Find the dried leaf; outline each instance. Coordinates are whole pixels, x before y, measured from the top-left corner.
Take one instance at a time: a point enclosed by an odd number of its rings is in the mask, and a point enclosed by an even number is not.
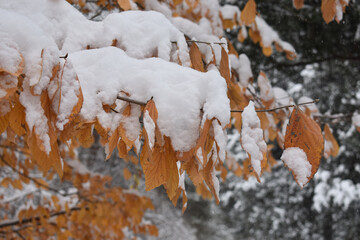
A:
[[[252,24],[255,20],[256,14],[256,4],[254,0],[248,0],[248,1],[245,6],[241,13],[241,14],[240,18],[243,24],[248,25]]]
[[[119,7],[125,11],[130,10],[131,10],[131,5],[129,0],[117,0]]]
[[[302,8],[304,4],[304,0],[293,0],[293,4],[296,9],[301,9]]]
[[[334,19],[336,12],[336,0],[322,0],[321,7],[322,14],[323,18],[324,19],[326,23],[328,23]]]
[[[308,182],[312,178],[317,171],[319,166],[323,151],[324,144],[324,140],[319,126],[314,120],[309,117],[302,111],[298,107],[294,107],[293,111],[290,118],[286,131],[284,147],[285,151],[288,148],[299,148],[306,153],[307,160],[311,165],[311,174],[308,178]]]
[[[194,42],[193,42],[190,47],[190,52],[189,52],[192,65],[192,67],[196,70],[203,72],[205,72],[205,71],[202,59],[201,53],[196,43]]]
[[[15,133],[19,136],[20,136],[24,135],[27,131],[26,132],[27,128],[25,117],[25,109],[21,104],[18,98],[16,98],[15,101],[14,105],[9,115],[9,120],[10,126]]]
[[[328,124],[325,124],[324,130],[325,144],[324,150],[324,154],[326,158],[330,156],[336,157],[338,155],[339,151],[339,146],[336,140],[333,135],[331,130]]]
[[[268,57],[271,56],[272,52],[272,47],[263,47],[262,50],[263,54]]]
[[[125,179],[125,180],[129,180],[130,179],[132,175],[128,168],[124,168],[123,171],[123,175]]]
[[[220,69],[220,73],[221,75],[226,81],[228,84],[230,81],[230,71],[228,55],[225,49],[223,48],[222,47],[221,54]]]

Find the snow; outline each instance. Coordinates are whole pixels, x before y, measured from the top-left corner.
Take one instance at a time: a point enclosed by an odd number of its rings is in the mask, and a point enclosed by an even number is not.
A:
[[[229,5],[225,5],[220,8],[220,11],[223,17],[223,19],[227,19],[231,20],[236,19],[237,22],[240,23],[240,16],[241,14],[239,8],[237,6]]]
[[[230,62],[232,68],[236,70],[236,71],[239,75],[239,81],[242,87],[246,88],[251,78],[253,78],[253,74],[251,68],[251,64],[249,59],[246,54],[240,54],[238,58],[234,55],[233,54],[229,54],[229,58]]]
[[[198,134],[200,120],[199,116],[201,107],[207,119],[217,118],[223,127],[229,122],[230,116],[229,101],[226,94],[226,83],[217,71],[211,71],[204,73],[156,58],[140,60],[129,57],[125,52],[120,49],[112,47],[78,52],[70,55],[69,59],[72,63],[78,75],[84,96],[84,102],[80,113],[86,120],[93,120],[103,112],[102,104],[113,104],[120,90],[128,93],[132,99],[145,102],[153,96],[158,112],[158,119],[157,123],[161,132],[170,137],[175,150],[186,151],[195,145]],[[110,122],[103,127],[112,128]]]
[[[213,124],[215,139],[216,143],[219,148],[219,156],[218,156],[221,162],[224,162],[226,155],[226,134],[223,129],[216,120],[212,122],[214,123]]]
[[[360,113],[359,115],[356,111],[353,115],[352,120],[353,125],[358,128],[360,128]]]
[[[261,171],[261,162],[263,159],[263,154],[267,152],[267,147],[265,142],[263,138],[263,131],[260,126],[260,121],[255,111],[254,102],[250,101],[248,105],[244,110],[242,114],[242,124],[241,139],[241,143],[244,149],[251,157],[251,164],[254,170],[258,177],[260,177]]]
[[[313,207],[317,212],[321,212],[322,208],[328,208],[331,201],[336,205],[341,207],[345,210],[349,207],[350,203],[360,198],[360,183],[354,184],[350,179],[342,179],[338,177],[332,178],[330,176],[330,172],[325,170],[320,170],[315,176],[316,181],[318,182],[315,187],[313,200]]]
[[[305,184],[309,181],[308,178],[310,177],[311,173],[312,166],[311,165],[307,159],[306,153],[301,149],[297,147],[291,147],[286,149],[285,149],[281,157],[281,159],[288,168],[293,172],[294,176],[295,177],[298,184],[303,188]]]
[[[171,53],[174,43],[176,43],[178,56],[182,64],[186,66],[190,66],[190,61],[188,53],[188,48],[184,36],[165,16],[158,12],[152,11],[127,11],[120,13],[115,13],[109,14],[102,22],[96,22],[88,20],[78,11],[65,1],[57,1],[35,0],[30,4],[25,0],[21,0],[14,2],[5,1],[1,0],[0,6],[17,12],[31,20],[36,24],[45,32],[47,36],[51,36],[57,44],[63,55],[87,48],[88,45],[92,48],[98,48],[112,45],[114,39],[116,39],[118,45],[126,51],[128,55],[137,58],[144,58],[151,57],[156,54],[165,60],[170,60]]]
[[[291,44],[280,39],[279,35],[265,22],[265,20],[258,16],[256,16],[255,19],[257,30],[259,31],[262,41],[263,46],[266,47],[271,47],[272,42],[276,42],[283,50],[290,52],[296,52],[294,48]]]
[[[0,32],[0,60],[1,58],[0,65],[0,71],[5,70],[10,73],[14,74],[19,71],[18,67],[21,63],[23,60],[18,48],[18,45],[14,42],[11,39],[6,32]]]
[[[205,57],[204,61],[208,64],[213,60],[213,51],[215,55],[216,64],[219,64],[221,59],[221,46],[218,44],[211,44],[212,43],[216,43],[220,42],[219,37],[212,34],[212,30],[209,24],[207,19],[203,18],[198,24],[191,21],[187,19],[180,17],[176,17],[172,19],[172,23],[182,32],[187,36],[188,36],[193,40],[202,41],[206,42],[210,44],[198,44],[199,50]]]
[[[270,82],[266,76],[266,75],[261,72],[258,77],[257,81],[258,85],[260,88],[260,98],[264,100],[265,101],[270,101],[274,99],[274,94]]]
[[[146,131],[149,141],[149,145],[150,149],[152,149],[154,145],[155,141],[155,124],[150,116],[148,111],[145,111],[145,113],[143,119],[144,127]]]
[[[285,106],[289,105],[294,104],[293,100],[285,90],[281,88],[277,87],[273,87],[272,89],[273,91],[276,103],[280,106]]]
[[[317,104],[311,103],[313,104],[308,104],[300,106],[300,108],[303,112],[307,108],[309,109],[311,113],[318,113],[319,111],[316,105]],[[298,103],[299,104],[315,101],[311,98],[306,96],[303,96],[299,98]]]
[[[1,65],[15,72],[9,66],[20,62],[22,53],[26,64],[24,72],[26,76],[20,100],[26,109],[26,119],[30,129],[34,128],[45,146],[46,152],[50,151],[47,120],[41,107],[39,95],[46,89],[51,97],[55,96],[52,107],[57,114],[56,128],[62,130],[71,117],[72,111],[78,102],[81,88],[84,99],[81,116],[90,121],[98,119],[104,128],[112,129],[122,122],[132,140],[137,139],[141,125],[132,123],[140,113],[140,108],[132,107],[138,115],[133,114],[130,118],[117,118],[103,111],[102,104],[113,104],[121,90],[127,93],[133,98],[145,102],[153,97],[159,112],[158,126],[163,134],[170,137],[176,150],[188,151],[195,143],[199,126],[200,109],[204,109],[205,117],[210,119],[216,117],[224,127],[230,119],[229,102],[226,95],[226,82],[216,70],[203,73],[167,62],[180,60],[183,66],[190,66],[188,47],[183,33],[161,13],[150,11],[131,11],[109,14],[102,22],[93,22],[88,20],[79,12],[65,1],[57,1],[35,0],[30,3],[24,0],[10,1],[0,0],[0,27],[2,34],[1,54],[10,54],[11,58],[5,61],[1,60]],[[61,70],[61,91],[57,91],[56,82],[49,84],[53,68],[60,64]],[[212,42],[220,42],[219,38],[211,34],[214,26],[208,27],[205,40]],[[210,17],[215,17],[214,11],[219,9],[217,1],[209,4]],[[214,51],[220,61],[221,47],[214,43]],[[204,18],[197,27],[208,24],[208,20]],[[70,57],[65,61],[58,57],[66,54]],[[88,46],[99,50],[84,51]],[[205,44],[208,52],[212,52],[210,47]],[[114,42],[117,48],[110,47]],[[150,5],[157,1],[148,1]],[[79,82],[74,81],[78,75]],[[157,55],[160,58],[149,58]]]

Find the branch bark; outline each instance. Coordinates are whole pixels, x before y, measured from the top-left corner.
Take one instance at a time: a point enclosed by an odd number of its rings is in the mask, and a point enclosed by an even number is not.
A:
[[[40,221],[40,217],[33,217],[31,218],[26,218],[21,220],[23,221],[18,220],[6,221],[2,223],[0,223],[0,229],[3,228],[11,226],[13,226],[21,224],[30,223],[34,221]],[[67,214],[67,212],[63,210],[64,211],[55,212],[49,215],[49,218],[56,216],[63,215]],[[70,208],[70,212],[77,211],[81,210],[83,208],[77,207],[72,207],[74,208]],[[84,208],[87,210],[88,210],[88,208]]]

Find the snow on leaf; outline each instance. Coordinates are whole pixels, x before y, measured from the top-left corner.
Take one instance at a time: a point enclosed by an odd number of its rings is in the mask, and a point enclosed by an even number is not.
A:
[[[320,128],[316,122],[305,114],[299,107],[295,107],[292,112],[288,125],[287,125],[285,138],[284,149],[292,148],[294,147],[299,148],[306,153],[307,160],[311,165],[311,174],[307,177],[307,181],[299,183],[298,184],[303,187],[314,175],[317,172],[323,152],[324,144],[324,140]]]
[[[256,4],[254,0],[248,0],[248,1],[245,6],[241,13],[240,20],[241,18],[242,23],[246,24],[244,25],[249,25],[253,23],[255,21],[256,13]]]
[[[23,71],[24,65],[24,59],[19,50],[19,48],[17,44],[13,41],[11,39],[6,32],[0,32],[0,73],[4,71],[5,72],[17,77]]]
[[[149,145],[150,149],[152,149],[155,143],[155,133],[156,123],[158,115],[155,105],[154,101],[152,100],[150,100],[146,105],[145,109],[144,110],[144,115],[143,119],[144,123],[144,128],[146,132],[148,141],[149,141]]]
[[[260,73],[257,80],[259,88],[260,88],[260,97],[262,100],[266,108],[270,108],[274,101],[274,92],[273,92],[271,84],[269,80],[264,72],[260,72]]]
[[[146,102],[153,96],[158,113],[157,125],[162,134],[170,137],[175,150],[186,152],[195,146],[198,136],[200,119],[199,115],[201,107],[208,118],[216,117],[224,127],[230,120],[230,110],[229,101],[226,94],[226,85],[224,80],[217,71],[213,70],[204,73],[156,58],[140,60],[129,57],[125,52],[120,49],[112,47],[83,51],[68,55],[79,78],[84,99],[80,115],[88,121],[92,121],[104,115],[103,104],[113,104],[120,92],[124,91],[130,94],[130,98],[140,101]],[[129,126],[124,126],[127,132],[140,131],[140,125],[129,124]],[[113,122],[108,120],[102,125],[112,129]]]
[[[285,149],[281,157],[281,159],[287,167],[291,170],[294,176],[296,181],[300,186],[302,189],[309,180],[310,175],[311,177],[311,170],[312,166],[309,162],[306,154],[301,148],[295,147],[290,147]]]
[[[241,140],[241,144],[243,148],[249,155],[250,161],[251,161],[251,165],[258,180],[260,183],[260,179],[263,163],[267,161],[266,156],[267,151],[267,147],[263,137],[263,131],[261,127],[260,121],[255,111],[254,102],[250,101],[248,105],[244,110],[242,114],[242,121]]]

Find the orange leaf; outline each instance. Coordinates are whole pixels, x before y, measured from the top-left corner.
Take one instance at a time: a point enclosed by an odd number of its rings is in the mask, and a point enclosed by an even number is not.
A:
[[[268,57],[271,56],[272,52],[272,48],[270,47],[263,47],[262,50],[263,54]]]
[[[9,115],[9,124],[13,131],[19,136],[21,136],[25,134],[26,132],[26,126],[25,113],[25,109],[21,104],[18,98],[16,98],[15,103]]]
[[[196,43],[194,42],[193,42],[190,47],[190,52],[189,52],[192,65],[192,67],[196,70],[203,72],[205,72],[203,63],[201,53]]]
[[[339,146],[333,135],[331,130],[328,124],[325,124],[324,131],[325,142],[324,153],[325,157],[327,157],[331,156],[336,157],[338,154],[339,150]]]
[[[114,149],[117,145],[119,140],[119,132],[117,128],[108,139],[108,142],[106,146],[106,151],[107,153],[106,160],[109,159],[112,154],[112,153]]]
[[[148,191],[165,183],[169,197],[171,200],[175,193],[179,183],[179,179],[178,170],[176,163],[176,155],[171,145],[170,139],[167,137],[165,137],[165,144],[161,147],[156,144],[154,148],[150,158],[140,160],[145,175],[145,179],[146,191]]]
[[[284,145],[285,151],[289,148],[299,148],[306,153],[307,160],[311,166],[311,175],[307,177],[307,182],[303,184],[301,184],[297,181],[300,185],[304,185],[312,178],[317,171],[319,166],[323,151],[324,144],[324,140],[322,135],[321,130],[317,123],[297,107],[294,107],[293,111],[290,118],[289,123],[286,130],[285,141]]]
[[[326,23],[328,23],[334,19],[336,12],[336,0],[322,0],[321,7],[322,14],[323,18],[324,19]]]
[[[153,120],[155,123],[157,120],[158,114],[155,104],[155,103],[152,99],[148,101],[144,109],[144,112],[148,111],[150,116]]]
[[[241,13],[240,20],[241,18],[242,23],[246,24],[244,25],[249,25],[253,23],[255,21],[256,13],[256,4],[254,0],[248,0],[248,1],[245,6]]]
[[[131,5],[129,0],[117,0],[119,7],[125,11],[129,10],[131,9]]]
[[[261,39],[261,37],[259,31],[253,30],[251,27],[249,30],[249,35],[251,39],[255,44],[259,42]]]
[[[302,8],[304,4],[304,0],[293,0],[293,4],[296,9],[301,9]]]
[[[123,175],[125,179],[125,180],[129,180],[130,179],[132,175],[128,168],[124,168],[123,171]]]
[[[5,115],[0,117],[0,134],[6,130],[9,124],[9,114],[7,114]]]
[[[220,73],[221,75],[226,81],[228,84],[230,81],[230,71],[228,55],[224,48],[222,48],[221,53],[220,69]]]

